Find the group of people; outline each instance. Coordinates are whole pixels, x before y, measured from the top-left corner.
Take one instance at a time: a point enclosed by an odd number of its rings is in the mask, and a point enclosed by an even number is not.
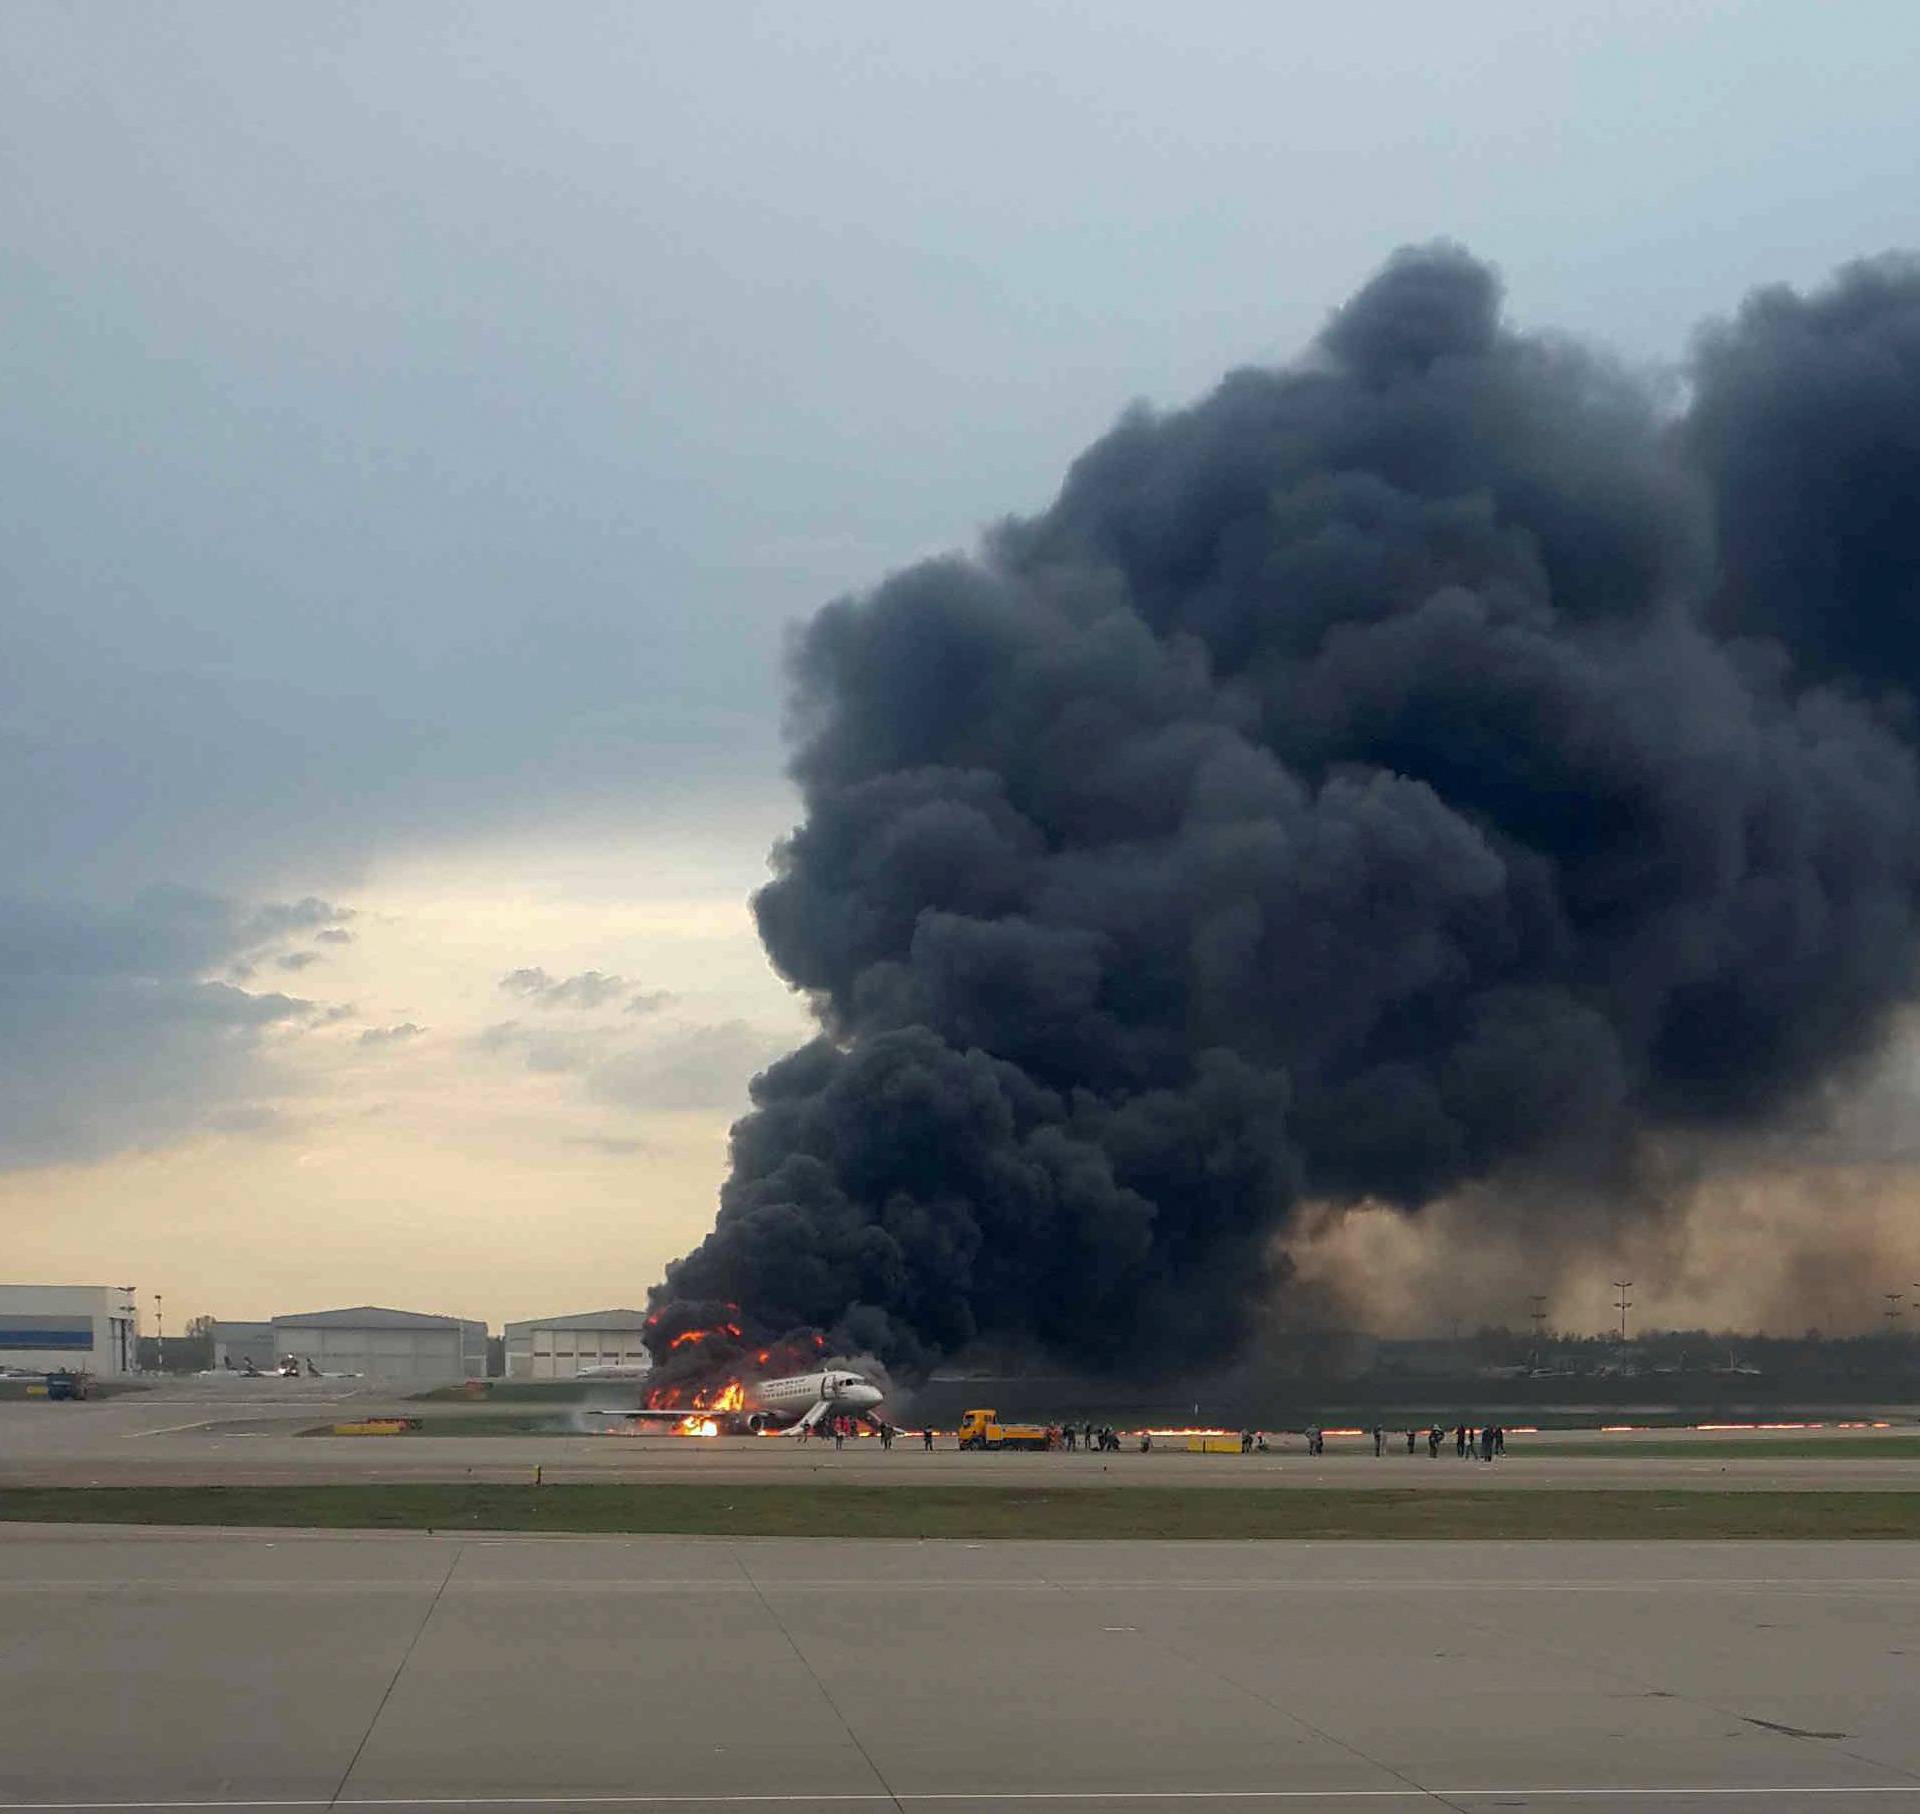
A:
[[[1473,1456],[1488,1462],[1505,1453],[1506,1431],[1502,1425],[1490,1424],[1477,1428],[1462,1422],[1452,1432],[1457,1456],[1463,1459]],[[1435,1424],[1423,1432],[1410,1428],[1405,1431],[1406,1454],[1414,1455],[1424,1434],[1429,1457],[1437,1457],[1449,1433]],[[1263,1432],[1242,1430],[1241,1435],[1241,1453],[1268,1452],[1267,1438]],[[1325,1454],[1325,1433],[1319,1425],[1309,1425],[1304,1432],[1308,1455],[1317,1456]],[[1385,1453],[1389,1435],[1384,1426],[1377,1424],[1371,1430],[1374,1455],[1379,1456]]]
[[[1504,1426],[1490,1424],[1476,1428],[1462,1422],[1451,1431],[1457,1457],[1465,1459],[1473,1456],[1488,1462],[1505,1453],[1506,1433]],[[1413,1455],[1423,1437],[1430,1458],[1437,1458],[1450,1432],[1434,1424],[1422,1432],[1411,1428],[1405,1431],[1406,1453]],[[1387,1432],[1376,1424],[1372,1432],[1375,1455],[1384,1453]]]
[[[1049,1446],[1074,1451],[1083,1447],[1089,1452],[1118,1452],[1122,1447],[1120,1434],[1113,1426],[1097,1426],[1090,1422],[1051,1427]],[[1462,1422],[1451,1431],[1457,1457],[1491,1461],[1505,1452],[1505,1427],[1493,1423],[1477,1428]],[[1435,1424],[1423,1432],[1410,1428],[1404,1432],[1407,1454],[1413,1455],[1423,1439],[1430,1458],[1437,1458],[1450,1432]],[[861,1420],[851,1416],[837,1416],[823,1421],[821,1428],[839,1450],[848,1438],[858,1435]],[[1240,1452],[1246,1454],[1271,1452],[1267,1432],[1244,1428],[1240,1433]],[[1325,1431],[1316,1423],[1303,1431],[1309,1456],[1325,1454]],[[890,1450],[899,1429],[882,1419],[871,1423],[884,1449]],[[1386,1427],[1376,1424],[1371,1431],[1374,1455],[1383,1455],[1388,1441]],[[922,1447],[930,1453],[936,1445],[932,1428],[921,1429]],[[1152,1450],[1151,1433],[1143,1432],[1138,1443],[1142,1453]],[[806,1441],[810,1431],[803,1425],[798,1433]]]
[[[832,1438],[836,1450],[841,1449],[847,1439],[858,1436],[863,1420],[851,1415],[837,1415],[821,1420],[819,1427],[822,1434]],[[895,1428],[881,1419],[870,1425],[880,1437],[883,1447],[891,1449]],[[808,1440],[812,1432],[808,1424],[802,1423],[797,1428],[798,1438],[803,1442]]]
[[[1503,1426],[1490,1424],[1477,1429],[1462,1422],[1453,1432],[1456,1455],[1463,1459],[1476,1456],[1485,1462],[1504,1454],[1506,1433]],[[1447,1432],[1435,1425],[1427,1431],[1429,1457],[1437,1457]],[[1412,1452],[1413,1433],[1409,1431],[1409,1452]]]
[[[823,1420],[819,1426],[823,1434],[832,1438],[836,1450],[843,1448],[845,1440],[859,1436],[863,1422],[877,1435],[884,1450],[890,1450],[901,1430],[884,1419],[864,1419],[850,1415],[839,1415]],[[920,1434],[924,1449],[931,1453],[935,1445],[932,1428],[923,1428]],[[802,1423],[796,1430],[800,1441],[808,1441],[811,1429]]]

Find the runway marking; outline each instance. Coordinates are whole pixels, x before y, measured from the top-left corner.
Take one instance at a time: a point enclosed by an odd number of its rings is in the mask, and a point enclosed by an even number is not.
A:
[[[465,1553],[464,1547],[457,1547],[440,1582],[436,1588],[401,1656],[344,1771],[335,1785],[331,1799],[336,1802],[340,1799],[421,1639]]]
[[[0,1802],[8,1814],[146,1814],[150,1811],[187,1810],[349,1808],[503,1808],[877,1805],[968,1802],[992,1804],[1059,1802],[1145,1803],[1164,1802],[1429,1801],[1441,1797],[1474,1800],[1507,1798],[1546,1799],[1640,1798],[1645,1799],[1847,1797],[1920,1797],[1920,1783],[1908,1785],[1817,1786],[1419,1787],[1352,1789],[1165,1790],[849,1792],[617,1795],[560,1793],[535,1796],[332,1798],[141,1801]]]
[[[1270,1576],[1261,1580],[1195,1580],[1191,1582],[1143,1582],[1137,1578],[1066,1580],[1036,1576],[931,1576],[767,1583],[769,1593],[915,1593],[947,1588],[958,1593],[1027,1593],[1046,1585],[1074,1593],[1383,1593],[1397,1597],[1411,1593],[1661,1593],[1676,1588],[1775,1593],[1787,1599],[1819,1599],[1826,1594],[1920,1592],[1920,1573],[1813,1580],[1766,1576],[1650,1576],[1630,1582],[1541,1582],[1486,1576],[1456,1580],[1353,1580],[1331,1576]],[[229,1593],[433,1593],[434,1579],[380,1576],[221,1578],[214,1576],[145,1576],[133,1583],[122,1576],[43,1576],[37,1580],[0,1580],[0,1593],[124,1593],[130,1591]],[[583,1580],[576,1575],[512,1580],[469,1580],[454,1588],[457,1597],[482,1593],[722,1593],[747,1596],[754,1589],[723,1578],[658,1580]]]

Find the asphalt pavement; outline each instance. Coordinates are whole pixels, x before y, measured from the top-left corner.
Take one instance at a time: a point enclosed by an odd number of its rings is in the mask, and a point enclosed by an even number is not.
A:
[[[836,1451],[830,1441],[589,1433],[554,1435],[324,1437],[299,1432],[388,1410],[446,1421],[487,1414],[490,1407],[413,1403],[374,1384],[223,1380],[174,1384],[155,1391],[78,1404],[0,1400],[0,1486],[493,1482],[528,1481],[538,1466],[547,1481],[685,1482],[736,1485],[769,1482],[967,1485],[1432,1487],[1502,1489],[1579,1486],[1789,1490],[1920,1490],[1920,1457],[1842,1452],[1780,1458],[1740,1452],[1759,1432],[1697,1435],[1697,1453],[1679,1457],[1642,1453],[1636,1436],[1562,1432],[1514,1438],[1504,1459],[1492,1464],[1458,1460],[1448,1444],[1437,1461],[1393,1443],[1376,1459],[1368,1442],[1335,1437],[1322,1457],[1309,1458],[1298,1435],[1278,1436],[1268,1456],[1188,1454],[1177,1440],[1162,1439],[1151,1452],[961,1454],[947,1436],[932,1455],[904,1435],[890,1453],[868,1438]],[[1574,1455],[1530,1455],[1534,1441],[1579,1447]],[[1809,1443],[1873,1432],[1804,1431]],[[1677,1432],[1655,1431],[1647,1439],[1670,1441]],[[1913,1422],[1884,1436],[1914,1434]]]
[[[0,1529],[0,1804],[50,1808],[430,1806],[1005,1809],[1504,1808],[1920,1807],[1920,1545],[887,1543],[104,1531],[25,1526]]]

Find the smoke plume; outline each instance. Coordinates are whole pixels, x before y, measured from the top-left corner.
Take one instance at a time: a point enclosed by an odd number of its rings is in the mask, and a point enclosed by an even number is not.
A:
[[[1647,1143],[1768,1128],[1873,1054],[1915,984],[1920,824],[1911,693],[1920,680],[1920,265],[1891,259],[1850,268],[1818,296],[1766,293],[1701,339],[1683,418],[1604,355],[1503,325],[1494,273],[1455,247],[1404,251],[1340,310],[1294,368],[1237,371],[1192,409],[1131,413],[1075,463],[1051,509],[998,528],[975,557],[927,561],[820,612],[797,645],[795,761],[806,810],[754,905],[766,950],[817,1011],[821,1036],[756,1078],[712,1234],[672,1269],[656,1300],[734,1303],[761,1330],[812,1326],[911,1371],[986,1333],[1087,1362],[1136,1365],[1232,1351],[1286,1269],[1284,1237],[1307,1205],[1421,1206],[1525,1177],[1524,1213],[1550,1221],[1632,1186]]]

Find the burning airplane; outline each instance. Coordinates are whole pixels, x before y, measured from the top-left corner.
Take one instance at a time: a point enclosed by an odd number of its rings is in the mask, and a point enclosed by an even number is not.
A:
[[[740,1327],[821,1327],[832,1347],[919,1374],[983,1336],[1111,1369],[1187,1365],[1240,1350],[1288,1282],[1291,1247],[1329,1214],[1453,1203],[1540,1255],[1612,1250],[1623,1223],[1672,1213],[1667,1178],[1726,1162],[1760,1133],[1788,1140],[1881,1054],[1920,990],[1920,651],[1913,578],[1920,560],[1920,259],[1869,260],[1808,295],[1769,289],[1698,342],[1684,414],[1618,361],[1506,321],[1496,273],[1454,246],[1399,253],[1287,368],[1238,371],[1191,408],[1132,412],[1079,458],[1040,515],[999,525],[975,553],[923,561],[819,612],[796,646],[793,773],[805,810],[753,904],[770,961],[817,1012],[820,1035],[755,1078],[712,1230],[654,1292],[657,1309],[737,1299]]]
[[[679,1327],[659,1337],[665,1372],[678,1376],[652,1386],[642,1406],[594,1413],[624,1423],[665,1427],[678,1435],[710,1437],[722,1434],[785,1434],[812,1428],[829,1416],[869,1417],[882,1402],[884,1390],[862,1371],[825,1362],[826,1339],[816,1332],[804,1332],[749,1350],[736,1306],[728,1305],[721,1319]],[[648,1321],[650,1335],[659,1322],[658,1313]]]

